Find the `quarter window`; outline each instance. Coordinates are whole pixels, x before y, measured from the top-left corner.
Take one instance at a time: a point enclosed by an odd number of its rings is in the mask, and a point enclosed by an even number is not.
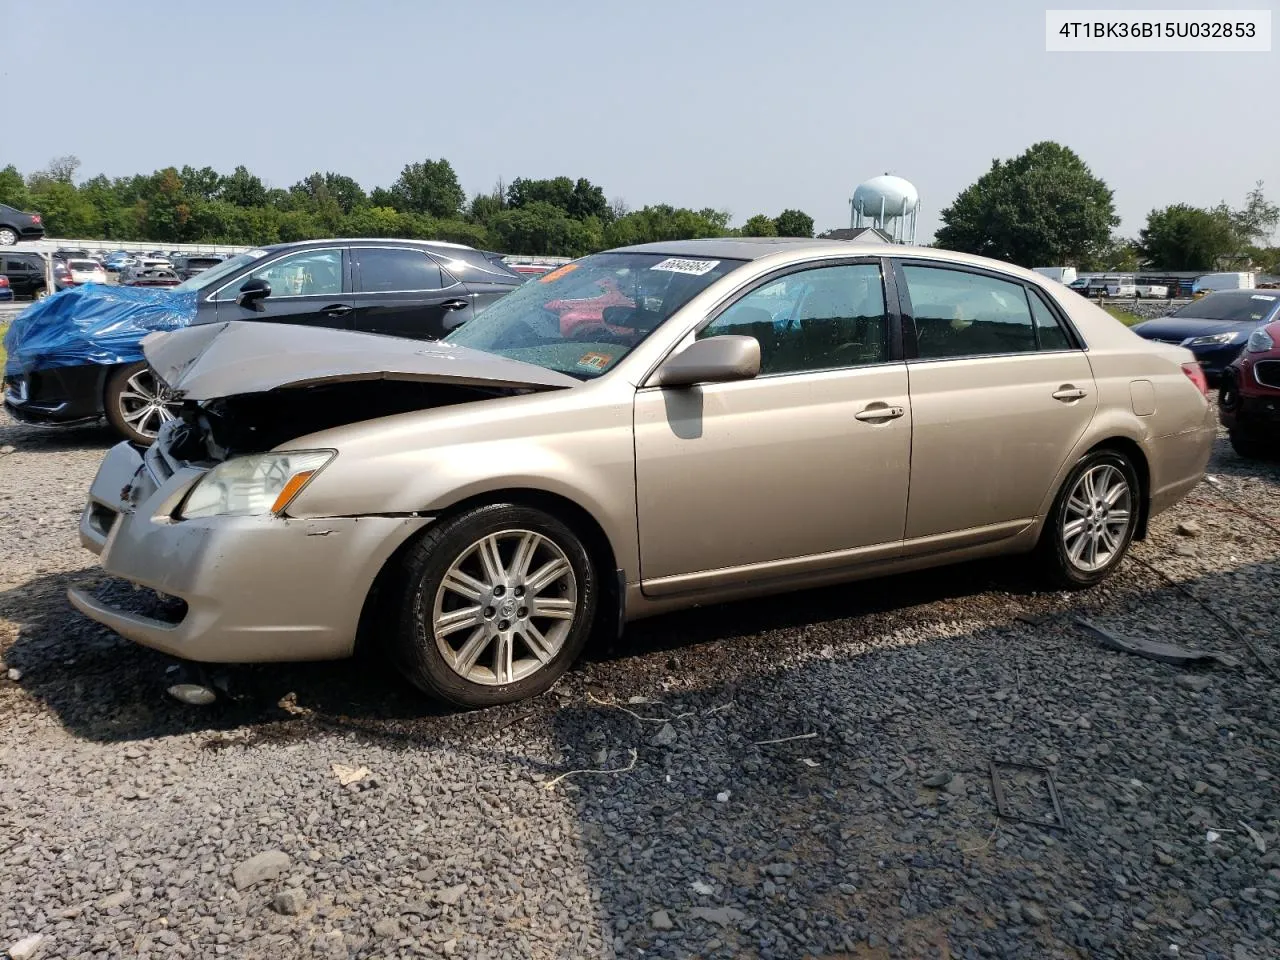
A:
[[[1037,350],[1036,331],[1024,287],[1020,284],[964,271],[913,265],[902,266],[915,320],[919,358],[930,359],[1028,352]]]
[[[231,283],[217,294],[217,301],[235,300],[243,283],[251,279],[264,279],[271,285],[271,297],[290,296],[338,296],[343,292],[342,269],[342,254],[339,249],[302,251],[282,258],[252,272]]]
[[[1027,294],[1030,302],[1040,349],[1047,351],[1071,349],[1071,344],[1065,332],[1038,292],[1028,288]]]
[[[422,252],[404,249],[391,249],[367,248],[356,251],[360,274],[360,289],[364,292],[388,292],[434,290],[443,288],[440,267]]]
[[[882,279],[878,264],[848,264],[806,270],[786,275],[767,283],[742,297],[696,335],[701,339],[719,335],[746,335],[755,337],[761,345],[761,375],[807,372],[885,362],[888,358],[887,320]]]

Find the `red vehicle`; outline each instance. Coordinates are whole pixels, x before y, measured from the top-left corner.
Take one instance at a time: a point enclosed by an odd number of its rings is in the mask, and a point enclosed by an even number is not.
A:
[[[1232,446],[1239,455],[1248,458],[1270,458],[1280,454],[1280,319],[1253,331],[1239,356],[1225,371],[1219,395],[1220,422],[1227,428]]]
[[[604,312],[606,308],[616,306],[634,308],[635,302],[620,291],[611,279],[605,278],[598,281],[597,285],[603,292],[590,298],[570,298],[551,301],[545,304],[545,309],[559,314],[560,334],[565,337],[573,336],[575,330],[581,328],[584,334],[591,328],[603,327],[613,333],[618,334],[627,333],[625,329],[604,323]]]

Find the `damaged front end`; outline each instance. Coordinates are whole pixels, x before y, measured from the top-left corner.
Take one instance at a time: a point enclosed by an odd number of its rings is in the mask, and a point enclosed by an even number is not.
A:
[[[476,351],[386,337],[264,323],[233,323],[190,328],[143,342],[147,360],[173,392],[178,414],[144,453],[124,442],[109,451],[93,484],[80,526],[81,543],[99,556],[105,574],[163,597],[162,606],[125,603],[119,590],[73,588],[68,595],[75,608],[132,640],[183,658],[211,663],[338,658],[352,653],[365,599],[391,555],[433,519],[428,516],[383,514],[312,519],[289,517],[286,505],[338,451],[279,449],[294,440],[329,428],[431,408],[575,385],[573,378]]]

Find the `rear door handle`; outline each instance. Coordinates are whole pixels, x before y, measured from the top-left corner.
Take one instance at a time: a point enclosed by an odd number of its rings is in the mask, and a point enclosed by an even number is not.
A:
[[[348,305],[333,305],[323,309],[323,313],[329,316],[334,317],[344,316],[351,313],[354,308]]]
[[[1069,385],[1065,385],[1051,395],[1053,398],[1063,402],[1072,402],[1083,398],[1087,395],[1087,391]]]
[[[458,310],[463,309],[470,305],[470,301],[463,299],[453,299],[444,301],[441,305],[445,310]]]
[[[900,406],[891,406],[882,403],[870,405],[854,415],[855,419],[865,422],[881,422],[899,418],[905,415],[905,408]]]

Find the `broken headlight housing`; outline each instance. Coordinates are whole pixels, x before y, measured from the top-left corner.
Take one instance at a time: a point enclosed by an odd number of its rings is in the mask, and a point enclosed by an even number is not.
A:
[[[336,450],[294,451],[234,457],[225,461],[204,475],[189,492],[179,511],[183,519],[203,518],[217,516],[247,516],[282,512],[320,470],[336,456]]]

